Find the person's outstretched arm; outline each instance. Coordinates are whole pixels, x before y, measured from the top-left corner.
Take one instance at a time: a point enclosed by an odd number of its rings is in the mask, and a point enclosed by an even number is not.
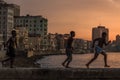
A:
[[[106,42],[105,40],[105,46],[109,45],[111,42],[111,41]]]

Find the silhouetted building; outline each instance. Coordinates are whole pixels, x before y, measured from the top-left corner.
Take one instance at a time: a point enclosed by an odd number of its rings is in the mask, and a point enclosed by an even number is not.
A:
[[[10,33],[14,27],[14,16],[19,16],[20,14],[20,6],[19,6],[15,4],[9,4],[4,1],[5,0],[0,0],[0,34],[3,34],[3,40],[6,42],[8,38],[9,38],[11,33]]]
[[[112,41],[113,42],[106,47],[106,51],[116,52],[120,52],[120,35],[118,35],[120,34],[116,35],[116,40]]]
[[[34,42],[30,42],[32,43],[36,43],[34,41],[33,39],[37,39],[33,37],[40,37],[41,41],[40,43],[40,47],[43,49],[46,49],[48,45],[47,44],[47,35],[48,27],[47,29],[48,20],[47,19],[43,17],[38,15],[39,16],[35,16],[27,15],[25,16],[15,16],[15,18],[14,22],[15,22],[14,26],[17,27],[27,27],[28,31],[28,36],[31,37],[32,40],[30,40]]]
[[[55,38],[56,40],[56,48],[57,50],[64,49],[65,48],[64,43],[64,36],[61,34],[56,34]]]
[[[106,40],[108,41],[109,37],[109,29],[107,28],[104,27],[106,26],[100,26],[92,28],[92,40],[96,39],[97,38],[102,37],[102,33],[104,32],[108,33],[107,34]]]
[[[114,46],[115,44],[116,51],[120,51],[120,35],[116,35],[116,40]]]
[[[79,53],[84,52],[87,53],[85,52],[90,52],[91,45],[91,41],[86,40],[77,38],[74,40],[73,46],[77,54],[77,51]]]
[[[48,35],[48,39],[49,49],[52,50],[58,50],[56,51],[64,50],[66,48],[67,40],[70,35],[68,34],[57,34],[59,33],[53,34],[49,33]]]
[[[120,44],[120,35],[116,35],[116,43],[119,44]]]

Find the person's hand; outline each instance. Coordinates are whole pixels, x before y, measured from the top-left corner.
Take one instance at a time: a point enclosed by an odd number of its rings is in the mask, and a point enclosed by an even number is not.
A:
[[[110,41],[107,42],[110,43],[111,43],[111,39]]]

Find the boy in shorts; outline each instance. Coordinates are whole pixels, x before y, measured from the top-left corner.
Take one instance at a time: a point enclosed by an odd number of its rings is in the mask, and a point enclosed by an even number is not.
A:
[[[107,63],[107,55],[105,51],[103,49],[104,44],[105,46],[109,44],[110,43],[112,42],[110,40],[107,44],[106,42],[106,38],[107,34],[104,32],[103,31],[102,36],[101,38],[95,38],[97,39],[93,40],[93,43],[92,48],[94,48],[95,42],[98,41],[97,47],[96,45],[95,48],[95,52],[94,56],[86,65],[87,68],[89,68],[89,66],[93,61],[97,59],[98,55],[101,54],[104,56],[104,63],[105,63],[104,67],[110,67]]]
[[[75,37],[75,33],[76,32],[72,31],[70,32],[70,36],[67,41],[66,52],[67,59],[66,57],[65,61],[61,64],[65,67],[68,68],[70,68],[69,65],[72,60],[73,46],[72,48],[73,39],[74,41],[73,37]]]

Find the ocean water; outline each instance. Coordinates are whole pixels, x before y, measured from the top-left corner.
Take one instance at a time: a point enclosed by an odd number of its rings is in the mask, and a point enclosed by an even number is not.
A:
[[[46,56],[42,59],[37,61],[37,63],[39,63],[41,68],[65,68],[60,64],[66,59],[66,55],[52,55],[50,56]],[[90,54],[73,54],[73,59],[71,63],[70,62],[70,67],[75,68],[86,68],[85,64],[95,55],[92,53]],[[109,68],[120,68],[120,53],[119,52],[117,53],[107,53],[108,57],[107,55],[108,59],[108,65],[112,66]],[[90,68],[104,68],[104,56],[100,54],[96,60],[90,65]]]

